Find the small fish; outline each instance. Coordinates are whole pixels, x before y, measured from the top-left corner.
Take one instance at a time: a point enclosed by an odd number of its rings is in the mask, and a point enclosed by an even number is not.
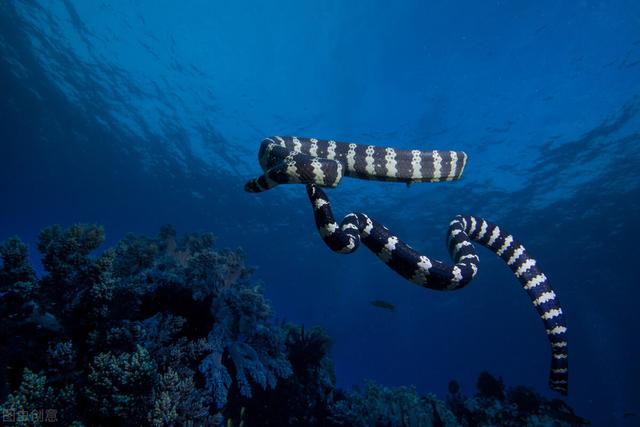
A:
[[[628,418],[637,416],[636,415],[636,413],[632,412],[626,412],[623,414],[623,418]]]
[[[395,306],[392,304],[386,301],[382,300],[374,300],[370,302],[373,306],[388,310],[393,311],[395,310]]]

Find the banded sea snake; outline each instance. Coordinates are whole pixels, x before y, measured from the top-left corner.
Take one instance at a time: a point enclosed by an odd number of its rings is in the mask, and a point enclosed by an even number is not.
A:
[[[407,183],[451,181],[461,178],[467,159],[465,152],[403,150],[309,138],[277,137],[264,139],[259,149],[259,162],[265,174],[246,183],[245,190],[249,192],[262,192],[281,184],[301,183],[306,185],[308,196],[313,209],[316,226],[325,244],[336,253],[351,253],[357,249],[361,241],[388,266],[401,276],[423,287],[439,291],[460,289],[470,282],[477,272],[479,260],[471,240],[488,248],[507,263],[528,294],[544,324],[551,349],[550,388],[564,395],[568,393],[568,353],[567,328],[559,302],[547,278],[520,242],[500,227],[482,218],[466,215],[458,215],[450,222],[447,237],[448,250],[455,264],[432,260],[419,253],[390,232],[386,227],[363,213],[351,213],[345,216],[340,224],[335,221],[328,198],[320,187],[336,187],[343,176],[374,180],[395,181]]]

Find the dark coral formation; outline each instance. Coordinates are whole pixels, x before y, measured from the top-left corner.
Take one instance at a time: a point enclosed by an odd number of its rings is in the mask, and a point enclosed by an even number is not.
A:
[[[271,310],[260,289],[248,281],[251,270],[245,267],[241,251],[214,250],[214,237],[209,234],[189,235],[179,240],[171,227],[164,227],[157,238],[128,236],[115,247],[93,256],[105,238],[100,226],[76,225],[66,229],[51,226],[40,233],[38,245],[46,275],[38,280],[28,262],[27,247],[14,237],[1,245],[2,267],[0,271],[0,312],[2,324],[0,331],[0,375],[2,410],[9,411],[56,409],[57,421],[68,424],[78,421],[91,425],[159,425],[214,424],[216,412],[226,404],[228,394],[236,390],[239,396],[250,398],[253,391],[275,387],[277,380],[291,375],[291,365],[286,356],[286,332],[273,321]]]
[[[463,426],[540,426],[581,426],[590,424],[589,420],[577,416],[569,406],[559,399],[547,399],[537,393],[531,388],[523,386],[517,386],[505,389],[503,380],[492,375],[484,370],[479,376],[476,383],[477,393],[473,396],[462,396],[456,381],[452,381],[449,386],[449,394],[446,399],[448,407],[455,416],[459,424]]]
[[[444,402],[431,395],[420,397],[412,387],[387,388],[369,382],[362,392],[345,393],[337,388],[330,352],[331,340],[321,329],[276,323],[270,306],[259,287],[249,281],[251,269],[245,267],[242,251],[216,250],[212,234],[193,234],[179,238],[170,226],[163,227],[156,239],[129,235],[113,248],[99,252],[105,234],[101,227],[90,225],[75,225],[65,229],[55,226],[42,231],[37,244],[46,274],[39,279],[30,265],[26,246],[17,237],[0,244],[0,401],[4,420],[16,425],[126,425],[178,426],[182,425],[303,426],[386,426],[579,425],[583,422],[561,401],[547,400],[525,386],[505,390],[502,380],[483,372],[477,382],[478,393],[470,398],[462,395],[457,381],[449,384],[450,394]]]
[[[335,401],[336,388],[333,364],[329,354],[331,340],[318,326],[308,331],[302,326],[288,324],[282,326],[286,334],[286,353],[294,374],[279,381],[276,388],[270,389],[258,390],[253,398],[249,400],[236,399],[232,407],[236,406],[235,413],[245,407],[245,425],[256,426],[281,426],[285,425],[308,426],[330,425],[331,404]]]
[[[419,396],[414,387],[399,387],[391,388],[383,387],[372,382],[367,382],[364,391],[351,393],[342,400],[338,401],[334,404],[331,418],[337,425],[362,427],[371,426],[458,426],[457,420],[447,406],[433,395]]]

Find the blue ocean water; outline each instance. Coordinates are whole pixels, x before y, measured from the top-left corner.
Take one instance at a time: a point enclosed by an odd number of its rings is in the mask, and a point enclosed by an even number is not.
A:
[[[367,212],[431,258],[449,260],[444,240],[450,218],[460,213],[484,216],[506,228],[526,244],[550,279],[565,311],[571,345],[571,382],[568,403],[596,425],[631,425],[639,420],[624,413],[640,413],[640,315],[637,309],[640,280],[635,260],[640,232],[640,3],[633,1],[515,2],[380,1],[328,2],[7,0],[0,2],[0,241],[17,234],[30,245],[35,261],[37,232],[49,224],[97,223],[105,226],[109,246],[129,232],[153,235],[166,222],[183,231],[213,231],[220,247],[242,247],[280,318],[325,328],[334,340],[332,351],[338,385],[346,389],[369,378],[388,386],[415,384],[419,392],[445,394],[449,379],[457,379],[464,391],[472,392],[478,372],[486,369],[513,384],[528,384],[546,396],[549,348],[539,319],[511,272],[491,253],[482,249],[479,276],[465,289],[451,293],[427,291],[404,281],[365,249],[347,257],[330,252],[318,237],[303,187],[286,185],[258,195],[243,192],[244,182],[261,173],[256,156],[261,139],[270,135],[296,135],[395,147],[465,151],[470,156],[461,181],[411,185],[345,179],[330,195],[338,216],[353,211]],[[396,306],[393,312],[372,306],[370,300],[387,300]]]

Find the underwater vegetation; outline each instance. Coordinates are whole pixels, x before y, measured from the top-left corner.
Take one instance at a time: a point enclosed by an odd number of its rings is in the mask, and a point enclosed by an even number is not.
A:
[[[236,425],[419,426],[546,425],[569,426],[587,423],[560,400],[548,400],[525,386],[506,388],[501,380],[482,372],[475,396],[463,396],[456,382],[449,384],[449,394],[443,402],[433,395],[419,396],[413,387],[386,388],[369,381],[363,389],[347,393],[337,388],[330,352],[331,340],[322,329],[278,322],[260,287],[250,281],[252,269],[245,266],[243,252],[215,248],[215,237],[208,233],[178,236],[173,228],[165,225],[155,238],[128,235],[113,248],[101,250],[105,232],[100,226],[79,224],[65,229],[55,225],[41,231],[37,244],[45,274],[38,278],[29,261],[27,245],[12,237],[0,245],[0,406],[4,422],[13,425],[120,425],[129,426]]]

